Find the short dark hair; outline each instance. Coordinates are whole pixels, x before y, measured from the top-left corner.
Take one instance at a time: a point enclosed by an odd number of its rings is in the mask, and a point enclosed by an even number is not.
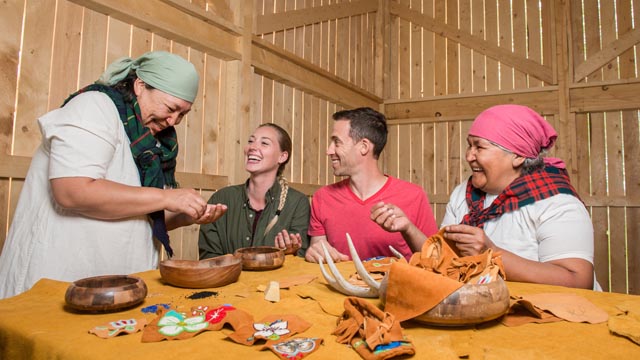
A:
[[[350,129],[349,136],[356,142],[366,138],[374,144],[373,156],[377,159],[386,145],[388,132],[386,121],[386,117],[381,113],[369,107],[355,108],[357,109],[339,111],[333,114],[334,121],[345,120],[350,121]]]
[[[286,165],[291,158],[292,145],[292,141],[288,133],[285,129],[274,123],[264,123],[260,125],[259,124],[258,128],[265,127],[269,127],[275,129],[278,135],[278,139],[277,139],[281,152],[287,152],[288,155],[286,161],[280,164],[277,172],[277,176],[281,176],[284,170]]]
[[[134,82],[138,77],[135,70],[132,69],[127,75],[124,79],[118,82],[112,86],[113,88],[122,94],[126,102],[132,102],[136,97],[134,89]],[[155,88],[145,82],[145,88],[150,89],[150,90]]]

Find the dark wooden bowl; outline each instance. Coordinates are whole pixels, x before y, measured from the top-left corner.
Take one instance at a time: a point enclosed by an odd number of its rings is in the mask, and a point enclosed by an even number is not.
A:
[[[259,271],[264,270],[270,270],[278,268],[282,266],[285,260],[285,250],[274,247],[264,246],[259,246],[257,247],[250,247],[237,249],[234,254],[242,259],[243,270],[255,270]]]
[[[485,284],[466,284],[450,295],[430,310],[414,318],[415,321],[429,325],[444,326],[468,326],[496,319],[502,316],[508,311],[510,304],[510,298],[508,288],[502,278],[498,277],[498,280]],[[381,294],[380,298],[384,301],[385,297],[386,283],[381,289]]]
[[[229,254],[199,261],[195,260],[165,260],[161,262],[159,268],[162,279],[167,283],[174,286],[186,288],[211,288],[220,287],[237,281],[242,270],[242,266],[241,259]]]
[[[147,294],[147,286],[143,280],[135,276],[117,275],[106,275],[81,279],[73,282],[67,289],[65,296],[65,301],[67,305],[75,310],[91,312],[106,312],[117,311],[132,307],[142,302]]]

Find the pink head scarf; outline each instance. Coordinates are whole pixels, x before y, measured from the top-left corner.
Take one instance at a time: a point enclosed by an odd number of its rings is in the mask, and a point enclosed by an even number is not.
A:
[[[478,115],[472,124],[468,135],[484,138],[507,149],[516,154],[528,158],[537,158],[542,149],[550,149],[556,141],[557,133],[545,119],[529,107],[518,105],[499,105],[488,108]],[[555,158],[544,158],[545,164],[564,169],[565,165],[562,160]]]

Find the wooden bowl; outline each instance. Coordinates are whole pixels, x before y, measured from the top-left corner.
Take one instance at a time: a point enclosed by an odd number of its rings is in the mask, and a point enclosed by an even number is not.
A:
[[[65,296],[65,301],[67,305],[75,310],[91,312],[106,312],[122,310],[137,305],[143,301],[147,294],[147,286],[143,280],[135,276],[117,275],[107,275],[86,278],[75,281],[68,287]]]
[[[237,281],[242,270],[242,266],[241,259],[229,254],[199,261],[195,260],[165,260],[160,263],[159,268],[162,279],[167,283],[174,286],[186,288],[209,288],[220,287]]]
[[[432,309],[412,319],[418,322],[429,325],[444,326],[469,326],[496,319],[504,315],[508,310],[510,306],[510,298],[508,288],[502,278],[498,277],[498,280],[485,284],[466,284],[451,294]],[[380,298],[384,300],[386,294],[382,293]]]
[[[264,270],[270,270],[278,268],[282,266],[285,260],[285,250],[274,247],[264,246],[259,246],[257,247],[250,247],[237,249],[234,254],[242,259],[243,270],[255,270],[259,271]]]

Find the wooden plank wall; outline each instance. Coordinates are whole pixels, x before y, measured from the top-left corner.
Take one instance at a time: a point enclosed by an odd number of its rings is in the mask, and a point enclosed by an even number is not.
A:
[[[219,134],[222,127],[219,114],[221,77],[225,70],[225,62],[215,57],[137,27],[68,1],[10,1],[2,4],[0,14],[3,31],[0,61],[4,70],[0,80],[0,91],[2,95],[0,126],[0,145],[3,155],[30,157],[39,145],[41,137],[36,120],[40,115],[59,106],[68,95],[77,89],[96,80],[107,64],[122,56],[136,57],[150,50],[164,50],[179,54],[193,62],[201,76],[200,91],[190,113],[177,128],[181,148],[176,171],[194,174],[225,174],[221,161]],[[2,246],[22,187],[23,179],[4,178],[0,179],[0,225],[1,231],[0,246]],[[177,258],[197,258],[197,225],[170,232]],[[202,193],[205,198],[209,197],[216,184],[210,183]]]
[[[543,113],[559,134],[558,142],[551,155],[563,158],[567,163],[575,186],[590,210],[594,224],[596,276],[604,289],[617,292],[640,293],[640,184],[637,179],[640,171],[638,100],[624,101],[624,90],[638,92],[637,44],[640,38],[637,22],[640,14],[640,1],[462,0],[390,0],[391,19],[390,54],[398,54],[390,59],[389,84],[385,98],[385,110],[392,124],[392,137],[384,159],[386,172],[422,185],[430,196],[439,222],[442,218],[449,192],[470,173],[464,158],[467,130],[474,117],[484,108],[498,103],[519,103],[530,106]]]
[[[390,140],[381,160],[386,173],[423,185],[430,197],[439,222],[451,189],[470,174],[464,159],[467,131],[474,117],[485,108],[498,103],[520,103],[541,112],[560,134],[553,155],[564,159],[579,192],[592,214],[596,237],[596,274],[605,290],[640,294],[640,166],[636,160],[640,155],[638,55],[640,0],[148,0],[144,2],[107,0],[12,1],[0,3],[0,93],[0,151],[11,157],[7,172],[0,165],[0,246],[4,239],[23,182],[20,175],[40,140],[35,118],[58,105],[69,92],[94,80],[109,62],[122,55],[137,55],[149,49],[165,49],[192,59],[202,75],[202,90],[190,116],[178,129],[182,147],[179,168],[186,180],[201,187],[206,198],[215,188],[206,176],[222,175],[230,184],[244,181],[241,146],[258,123],[273,122],[283,126],[293,137],[294,150],[286,175],[293,185],[310,195],[318,187],[335,181],[325,153],[334,111],[357,106],[379,106],[390,120]],[[196,226],[172,233],[180,258],[196,258]]]

